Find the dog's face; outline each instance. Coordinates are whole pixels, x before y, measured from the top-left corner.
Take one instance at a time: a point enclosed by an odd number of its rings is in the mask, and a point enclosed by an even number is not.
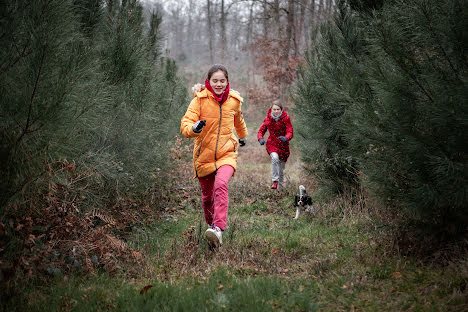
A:
[[[299,195],[298,193],[295,197],[295,206],[302,206],[300,207],[311,206],[312,204],[312,200],[310,196],[308,196],[306,191],[305,187],[301,185],[299,188]]]
[[[297,205],[300,206],[304,206],[305,204],[306,196],[308,195],[299,194],[297,198]]]
[[[308,205],[312,205],[312,201],[311,197],[306,194],[297,194],[295,197],[295,206],[301,206],[303,207]]]

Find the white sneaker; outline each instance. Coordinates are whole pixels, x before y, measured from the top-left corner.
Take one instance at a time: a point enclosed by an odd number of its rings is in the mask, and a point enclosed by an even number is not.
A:
[[[208,228],[205,233],[205,236],[209,243],[210,243],[216,247],[222,245],[222,231],[219,227],[215,226],[211,226],[213,227]]]

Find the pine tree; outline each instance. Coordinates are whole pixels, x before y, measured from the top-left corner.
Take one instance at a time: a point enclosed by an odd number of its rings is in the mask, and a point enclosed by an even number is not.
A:
[[[303,157],[322,181],[342,189],[346,180],[342,178],[346,172],[357,178],[367,192],[395,214],[403,213],[407,221],[427,231],[449,233],[465,232],[468,216],[466,209],[468,203],[466,138],[467,128],[467,73],[466,48],[467,10],[461,1],[442,2],[441,1],[386,1],[376,10],[372,10],[363,2],[351,4],[341,2],[335,21],[321,30],[318,45],[310,54],[297,85],[296,111],[303,140]],[[351,166],[335,166],[344,163]]]
[[[467,76],[466,45],[467,10],[461,1],[442,2],[438,1],[399,1],[383,6],[382,12],[369,21],[369,60],[367,64],[367,71],[374,99],[361,108],[356,106],[353,116],[360,126],[349,131],[353,141],[366,151],[359,157],[362,169],[366,177],[366,186],[391,206],[395,206],[404,211],[409,219],[433,230],[446,232],[454,226],[459,228],[454,232],[466,231],[468,195],[466,140],[468,114],[466,81]]]
[[[184,85],[176,75],[176,67],[170,68],[162,61],[158,47],[161,36],[159,32],[160,14],[154,11],[148,28],[143,27],[142,8],[138,1],[126,1],[121,4],[115,3],[106,13],[105,19],[112,22],[105,25],[102,34],[101,52],[103,64],[102,68],[111,81],[112,95],[111,104],[103,109],[102,120],[95,149],[106,147],[108,160],[99,163],[104,166],[108,163],[118,163],[117,167],[118,173],[113,180],[114,185],[143,192],[151,183],[152,177],[157,170],[164,167],[169,144],[178,129],[179,110],[186,101],[186,93]],[[106,44],[109,40],[113,44]]]
[[[1,61],[0,83],[1,101],[0,109],[1,129],[1,151],[0,170],[2,177],[0,206],[4,206],[10,199],[34,187],[34,182],[42,180],[46,172],[47,163],[54,159],[73,157],[79,152],[79,147],[72,143],[78,136],[77,130],[80,126],[79,119],[92,107],[102,99],[103,94],[100,88],[99,76],[93,68],[94,62],[86,52],[85,40],[81,34],[73,11],[68,1],[59,1],[37,1],[25,3],[21,1],[8,1],[2,4],[1,16],[2,44],[0,49]]]
[[[175,62],[161,59],[158,49],[161,36],[159,32],[160,14],[155,12],[151,24],[143,19],[142,8],[138,1],[107,1],[105,6],[100,0],[68,0],[36,1],[26,4],[21,1],[9,0],[1,4],[0,20],[2,32],[0,87],[2,94],[0,110],[2,129],[0,139],[0,172],[2,176],[0,205],[3,209],[7,203],[47,190],[50,179],[61,179],[49,175],[53,163],[65,159],[75,163],[84,176],[90,177],[81,197],[86,198],[83,207],[110,204],[117,194],[127,193],[132,196],[142,193],[155,181],[156,172],[163,172],[171,139],[177,133],[181,107],[187,102],[185,88],[177,74]]]
[[[346,129],[349,122],[349,111],[351,107],[369,96],[369,86],[362,80],[363,72],[360,58],[365,46],[359,35],[359,30],[352,18],[352,12],[345,6],[341,5],[339,13],[334,22],[329,22],[321,27],[319,44],[306,55],[307,65],[299,70],[299,76],[296,86],[295,106],[294,111],[297,122],[296,131],[300,136],[303,142],[300,146],[303,160],[308,164],[307,168],[319,182],[320,190],[329,196],[345,193],[355,193],[359,188],[358,165],[351,151]]]
[[[105,5],[100,0],[51,0],[23,1],[7,0],[0,3],[0,93],[0,176],[0,222],[5,235],[0,236],[3,263],[7,266],[21,257],[31,259],[36,257],[39,249],[59,251],[61,255],[73,252],[82,235],[88,237],[83,231],[93,231],[86,224],[86,214],[103,208],[108,212],[130,201],[152,206],[155,188],[164,189],[164,178],[170,171],[167,162],[171,142],[178,131],[183,107],[188,101],[185,85],[177,75],[177,66],[173,60],[162,58],[157,50],[161,36],[155,20],[150,24],[143,19],[142,8],[138,1],[107,1]],[[25,261],[14,269],[16,278],[25,272],[42,271],[49,260],[44,257],[38,264]],[[61,229],[65,219],[68,232],[62,231],[59,238],[49,229]],[[36,239],[32,248],[27,238],[32,232]],[[2,303],[9,294],[1,292],[0,296]],[[28,228],[21,231],[15,230],[26,223]],[[65,244],[57,243],[57,239],[68,242]]]

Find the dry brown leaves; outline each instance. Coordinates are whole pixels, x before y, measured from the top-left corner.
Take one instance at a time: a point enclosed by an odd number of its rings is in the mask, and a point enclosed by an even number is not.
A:
[[[140,274],[147,268],[146,257],[143,251],[132,249],[126,241],[126,236],[137,228],[142,228],[149,222],[159,219],[164,214],[170,214],[194,198],[196,184],[192,183],[193,173],[191,161],[187,157],[192,155],[193,141],[177,136],[170,152],[173,169],[166,180],[164,186],[158,185],[149,188],[146,194],[136,200],[124,194],[115,199],[112,205],[90,209],[86,202],[86,193],[100,190],[90,190],[89,181],[98,177],[100,173],[78,167],[76,163],[63,160],[48,164],[45,190],[36,194],[34,198],[25,199],[23,204],[11,204],[5,212],[0,224],[0,256],[3,252],[4,242],[13,238],[18,245],[15,249],[15,257],[0,260],[0,283],[13,279],[18,282],[37,277],[47,279],[47,275],[66,274],[71,271],[86,274],[101,269],[110,272],[123,272],[134,275]],[[192,243],[187,250],[195,248]]]
[[[43,278],[48,275],[66,274],[68,272],[90,273],[99,268],[112,272],[138,267],[145,259],[142,253],[129,247],[122,235],[131,230],[132,224],[157,218],[157,211],[142,202],[127,197],[118,199],[113,207],[102,207],[93,209],[87,213],[82,212],[83,192],[87,186],[87,179],[94,174],[90,172],[78,172],[76,163],[63,160],[48,165],[48,186],[46,190],[22,205],[10,204],[4,213],[0,227],[0,254],[3,250],[3,241],[14,240],[15,248],[10,259],[2,257],[0,264],[0,282],[5,282],[9,280],[22,281],[35,277]]]

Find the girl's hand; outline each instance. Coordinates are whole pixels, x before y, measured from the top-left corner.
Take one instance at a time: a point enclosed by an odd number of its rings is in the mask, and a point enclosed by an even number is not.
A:
[[[245,146],[246,142],[246,140],[244,139],[239,139],[239,143],[241,147],[244,146]]]
[[[206,120],[201,120],[197,121],[192,127],[192,130],[196,133],[200,133],[205,125],[206,125]]]
[[[284,136],[279,136],[281,137],[277,137],[283,142],[286,142],[287,140],[288,139]]]
[[[260,141],[258,141],[260,145],[264,145],[265,144],[265,140],[262,138],[260,139],[258,140]]]

